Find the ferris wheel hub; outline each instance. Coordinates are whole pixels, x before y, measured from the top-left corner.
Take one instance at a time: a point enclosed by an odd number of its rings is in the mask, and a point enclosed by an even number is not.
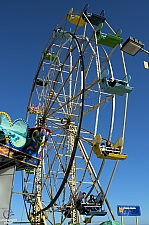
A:
[[[69,118],[63,118],[62,120],[61,118],[61,123],[64,125],[70,125],[71,121],[71,119]]]

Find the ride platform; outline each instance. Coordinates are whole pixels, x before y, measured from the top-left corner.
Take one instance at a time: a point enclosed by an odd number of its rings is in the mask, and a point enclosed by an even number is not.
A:
[[[6,168],[10,166],[11,165],[16,165],[16,169],[17,171],[27,169],[25,170],[30,170],[37,167],[39,165],[40,159],[31,155],[27,154],[23,152],[2,144],[0,142],[0,170],[4,168]]]

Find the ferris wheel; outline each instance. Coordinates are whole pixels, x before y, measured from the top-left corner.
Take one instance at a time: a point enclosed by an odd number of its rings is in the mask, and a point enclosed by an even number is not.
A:
[[[52,132],[46,144],[43,149],[38,168],[33,170],[23,171],[22,176],[22,182],[24,202],[28,218],[31,224],[56,224],[69,223],[73,224],[88,223],[94,217],[100,216],[100,221],[104,221],[108,218],[116,219],[107,198],[108,192],[119,161],[128,158],[123,152],[126,117],[128,97],[133,88],[129,85],[130,77],[127,73],[126,66],[123,54],[120,50],[120,46],[123,40],[120,36],[122,32],[122,30],[114,31],[106,19],[103,11],[98,15],[92,13],[88,13],[88,6],[87,4],[81,13],[74,13],[72,8],[62,21],[55,27],[49,40],[42,53],[41,57],[33,82],[27,110],[26,119],[30,126],[41,127],[45,129],[49,128]],[[85,207],[88,211],[87,215],[82,212],[78,206],[78,200],[82,198],[83,191],[87,194],[87,198],[91,193],[96,197],[102,196],[102,203],[95,210]],[[113,65],[113,61],[111,61],[116,59],[119,64],[118,72]],[[122,108],[117,120],[115,112]],[[106,167],[110,168],[108,174]]]

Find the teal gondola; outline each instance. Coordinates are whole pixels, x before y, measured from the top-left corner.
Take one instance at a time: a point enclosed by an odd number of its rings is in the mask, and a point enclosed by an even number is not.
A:
[[[103,89],[105,93],[120,95],[121,96],[125,94],[126,93],[130,93],[133,89],[133,87],[129,86],[129,85],[128,81],[129,82],[131,78],[130,75],[126,75],[125,78],[126,79],[121,80],[115,79],[114,78],[113,83],[111,86],[110,79],[108,80],[107,78],[109,74],[109,70],[107,69],[103,71],[102,75],[102,79],[100,83],[101,90],[102,89]]]

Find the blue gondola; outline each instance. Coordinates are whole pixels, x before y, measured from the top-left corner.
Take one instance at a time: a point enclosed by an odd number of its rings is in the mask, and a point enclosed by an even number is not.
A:
[[[73,9],[72,7],[67,15],[67,19],[69,22],[78,26],[84,26],[86,22],[89,23],[89,22],[93,25],[98,26],[99,23],[104,23],[106,19],[104,15],[104,10],[101,11],[100,15],[98,15],[94,13],[88,13],[87,11],[89,7],[89,6],[87,3],[82,11],[84,13],[81,17],[81,15],[75,15],[71,14],[73,13]]]
[[[108,213],[106,211],[102,210],[102,206],[104,198],[102,193],[99,193],[95,200],[95,203],[84,203],[82,202],[83,194],[80,192],[77,200],[76,207],[78,211],[79,211],[81,215],[89,216],[91,215],[100,216],[104,216]]]
[[[96,204],[91,204],[83,205],[82,203],[82,207],[83,207],[87,210],[85,212],[87,213],[82,212],[84,213],[79,213],[82,215],[86,215],[87,216],[91,215],[100,216],[104,216],[108,213],[107,212],[101,209],[100,205]],[[97,208],[97,210],[92,210],[92,208]],[[87,211],[88,209],[88,213]]]
[[[109,70],[107,69],[103,71],[102,75],[102,79],[100,83],[100,86],[106,93],[119,95],[121,96],[126,93],[130,93],[133,89],[134,88],[129,86],[129,82],[131,78],[130,75],[126,75],[125,79],[121,80],[114,79],[112,82],[114,83],[112,84],[108,81],[111,81],[107,79],[107,78],[109,74]]]
[[[41,78],[37,78],[36,83],[37,86],[47,86],[48,82],[44,80]]]
[[[104,15],[104,13],[105,13],[103,9],[100,14],[101,15],[98,15],[94,13],[88,13],[87,11],[89,7],[89,4],[86,4],[83,10],[83,11],[86,16],[85,18],[84,14],[82,17],[85,21],[86,22],[90,21],[92,25],[98,26],[100,23],[104,23],[106,19]],[[87,16],[87,20],[86,18]]]
[[[91,211],[87,214],[85,215],[89,215],[100,216],[104,216],[108,213],[104,211]]]

